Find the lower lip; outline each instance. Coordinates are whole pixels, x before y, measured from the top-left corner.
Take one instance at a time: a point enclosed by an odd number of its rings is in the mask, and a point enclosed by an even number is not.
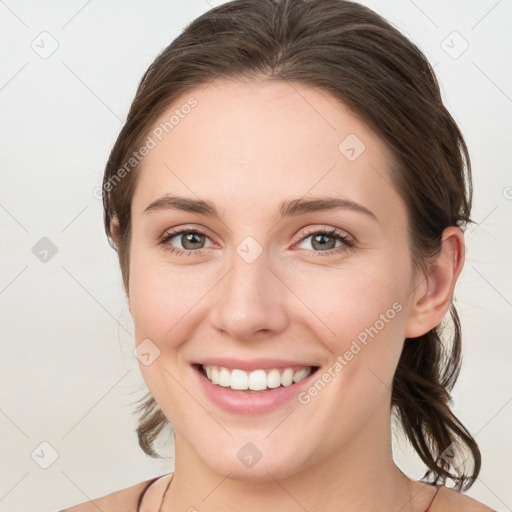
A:
[[[310,375],[299,382],[285,387],[283,386],[265,391],[252,392],[248,390],[234,390],[214,384],[206,378],[198,367],[194,366],[195,373],[198,377],[201,386],[209,400],[224,410],[232,413],[248,415],[254,415],[267,413],[277,408],[298,395],[303,389],[308,387],[313,377],[317,372],[312,372]]]

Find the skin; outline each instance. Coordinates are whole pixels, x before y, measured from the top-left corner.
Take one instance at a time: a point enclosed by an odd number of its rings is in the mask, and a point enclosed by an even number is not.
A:
[[[150,365],[139,365],[149,389],[175,430],[175,474],[161,510],[237,511],[242,501],[244,512],[267,510],[354,511],[391,510],[424,512],[434,495],[433,487],[409,479],[394,465],[391,449],[390,414],[391,385],[405,337],[417,337],[439,324],[448,309],[464,261],[462,232],[453,226],[444,231],[442,252],[431,264],[428,278],[414,269],[407,237],[408,212],[390,177],[391,158],[386,145],[340,102],[318,89],[287,83],[218,81],[183,95],[158,121],[165,120],[193,95],[199,104],[143,159],[133,200],[128,299],[135,326],[137,343],[149,338],[161,353]],[[210,402],[199,387],[191,363],[204,356],[295,358],[320,367],[319,376],[331,366],[337,356],[349,350],[352,341],[397,303],[401,309],[306,406],[293,399],[273,412],[254,416],[228,413]],[[318,199],[327,197],[346,198],[371,210],[377,219],[349,208],[321,211],[278,219],[281,202],[297,198]],[[148,205],[166,194],[214,202],[221,218],[173,209],[162,209],[144,213]],[[311,236],[316,228],[337,228],[353,239],[353,248],[328,237],[338,252],[323,256]],[[200,252],[180,256],[165,250],[166,245],[187,251],[186,241],[179,235],[162,245],[164,235],[173,229],[200,229],[207,236],[195,242]],[[349,134],[356,134],[366,149],[352,162],[337,147]],[[248,264],[235,249],[250,235],[264,252]],[[249,441],[263,454],[259,462],[249,469],[235,455]],[[443,488],[436,499],[436,504],[453,492]]]

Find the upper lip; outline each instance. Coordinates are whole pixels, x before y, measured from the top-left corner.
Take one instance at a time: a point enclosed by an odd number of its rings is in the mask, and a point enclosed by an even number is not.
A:
[[[195,361],[195,364],[202,365],[212,365],[224,367],[231,369],[240,369],[246,371],[250,371],[260,369],[265,369],[299,367],[316,367],[316,365],[295,360],[286,359],[260,358],[242,359],[218,357],[212,357]]]

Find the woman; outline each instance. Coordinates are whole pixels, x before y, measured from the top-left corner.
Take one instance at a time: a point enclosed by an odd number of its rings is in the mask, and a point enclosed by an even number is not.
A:
[[[140,407],[139,442],[146,453],[155,457],[153,442],[168,422],[175,431],[175,472],[69,509],[73,512],[102,511],[296,511],[490,511],[488,507],[458,492],[469,489],[479,474],[481,459],[476,441],[449,409],[448,400],[460,366],[461,331],[452,296],[464,262],[464,228],[470,219],[471,181],[469,157],[462,135],[442,103],[435,75],[422,53],[392,26],[366,7],[339,0],[305,1],[235,0],[199,16],[154,62],[142,79],[125,124],[110,155],[103,182],[106,232],[118,254],[136,337],[136,353],[150,393]],[[391,415],[395,416],[428,469],[423,482],[410,479],[394,463],[391,448]],[[440,337],[448,311],[454,324],[453,336]],[[456,489],[443,486],[449,477]]]

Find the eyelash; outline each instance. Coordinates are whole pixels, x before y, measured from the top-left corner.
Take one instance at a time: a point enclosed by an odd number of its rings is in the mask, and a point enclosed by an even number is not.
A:
[[[315,256],[331,256],[336,253],[340,253],[355,246],[354,240],[342,232],[335,228],[316,228],[304,234],[304,235],[297,243],[301,242],[313,235],[323,235],[338,239],[343,243],[343,246],[337,248],[324,251],[308,251],[314,253]],[[167,244],[170,240],[178,235],[186,233],[189,234],[191,233],[207,237],[205,233],[196,229],[184,229],[167,233],[161,240],[160,243],[166,251],[178,256],[184,256],[182,255],[193,256],[200,252],[203,249],[189,250],[179,249]]]

